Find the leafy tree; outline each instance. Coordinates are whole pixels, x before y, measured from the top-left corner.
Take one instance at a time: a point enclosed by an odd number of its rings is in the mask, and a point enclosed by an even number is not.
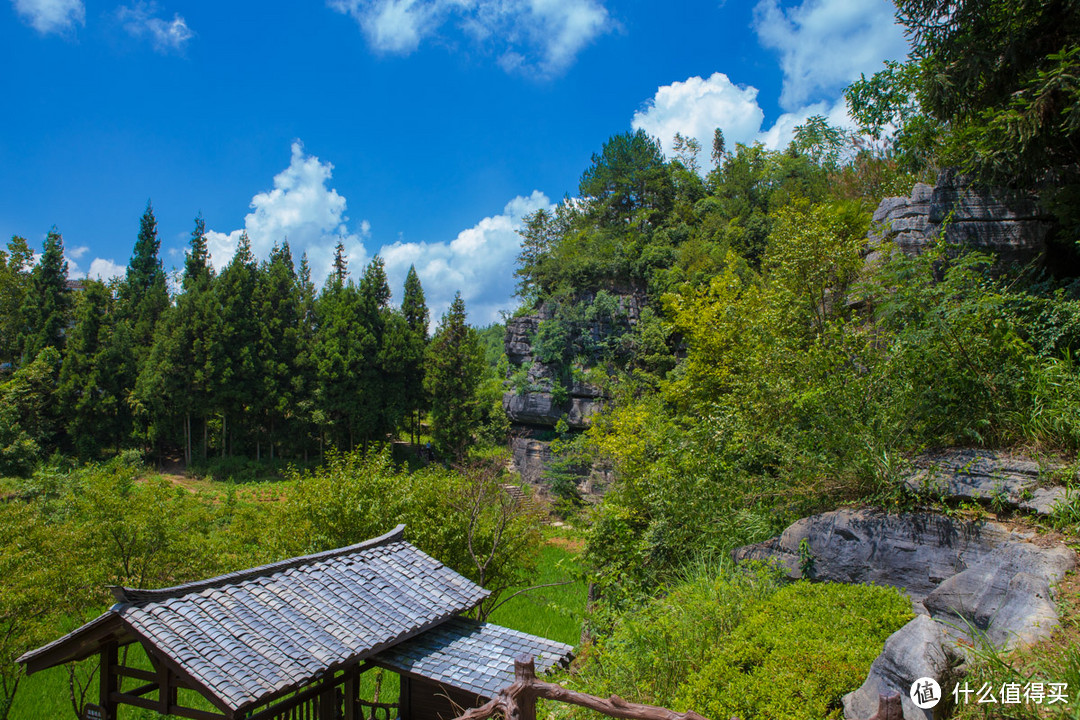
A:
[[[61,356],[55,347],[45,346],[33,361],[23,366],[5,383],[0,386],[0,474],[22,475],[28,472],[40,458],[55,450],[61,423],[54,395],[60,370]]]
[[[484,364],[483,352],[476,337],[476,331],[467,325],[465,306],[459,291],[444,316],[428,348],[425,387],[431,398],[432,431],[437,449],[453,457],[463,457],[479,417],[479,409],[476,394],[482,375]]]
[[[23,300],[22,311],[21,356],[24,362],[31,362],[43,348],[52,347],[62,351],[64,344],[64,331],[68,324],[71,302],[67,275],[68,267],[63,255],[63,239],[54,227],[47,235],[40,260],[33,269],[29,289]]]

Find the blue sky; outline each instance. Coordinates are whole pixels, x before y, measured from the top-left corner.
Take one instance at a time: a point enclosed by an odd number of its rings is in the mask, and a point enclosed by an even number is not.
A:
[[[759,141],[780,148],[804,117],[822,113],[841,125],[847,119],[839,91],[851,80],[905,54],[907,46],[888,0],[847,0],[668,2],[589,0],[314,0],[307,2],[117,2],[113,0],[8,0],[0,10],[0,87],[0,238],[20,234],[37,247],[53,224],[63,233],[72,275],[114,276],[127,264],[147,199],[156,208],[165,268],[180,267],[196,213],[205,216],[215,265],[226,264],[241,230],[247,230],[259,259],[287,236],[296,256],[308,252],[317,281],[326,276],[334,243],[344,238],[355,276],[374,253],[382,254],[396,296],[410,263],[415,263],[436,318],[460,289],[474,322],[483,325],[511,307],[518,227],[524,215],[575,193],[581,173],[609,136],[642,126],[668,149],[675,131],[699,137],[708,151],[714,127],[722,127],[730,143]]]

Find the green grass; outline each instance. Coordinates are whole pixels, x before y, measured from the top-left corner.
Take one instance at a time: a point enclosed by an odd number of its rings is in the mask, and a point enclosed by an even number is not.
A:
[[[572,584],[537,589],[518,595],[496,609],[487,620],[520,631],[575,645],[579,643],[586,602],[587,588],[573,564],[579,552],[580,538],[572,531],[549,529],[546,533],[546,542],[541,548],[533,585],[552,583],[574,579]]]
[[[488,620],[514,629],[574,645],[578,644],[585,607],[586,585],[578,578],[570,585],[539,589],[519,595],[497,609]],[[68,677],[65,667],[58,667],[24,678],[18,691],[8,720],[58,720],[75,718],[68,696]],[[579,538],[571,531],[550,529],[546,533],[546,543],[541,547],[534,584],[557,582],[575,577],[573,561],[578,554]],[[387,672],[384,676],[380,702],[396,702],[398,695],[397,675]],[[121,705],[117,720],[148,720],[161,717],[151,711]],[[374,691],[375,673],[369,672],[362,676],[361,696],[370,699]],[[213,709],[206,701],[192,693],[181,699],[193,707],[209,710]],[[133,666],[149,669],[149,663],[140,649],[127,661]],[[96,679],[87,697],[90,702],[97,702]],[[72,628],[57,628],[57,636]],[[140,681],[127,680],[131,688]]]

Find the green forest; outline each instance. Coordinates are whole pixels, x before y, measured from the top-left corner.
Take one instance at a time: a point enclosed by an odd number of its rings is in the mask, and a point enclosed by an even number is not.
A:
[[[893,589],[786,582],[768,568],[735,569],[730,551],[777,535],[799,517],[851,504],[906,511],[925,504],[900,481],[913,453],[942,446],[1012,449],[1076,467],[1080,422],[1080,4],[1050,0],[895,0],[913,52],[844,91],[859,130],[848,132],[812,116],[783,150],[729,143],[718,128],[705,172],[697,139],[678,136],[672,149],[640,130],[609,137],[582,172],[577,196],[526,217],[516,272],[520,315],[541,315],[531,346],[536,359],[557,370],[552,396],[562,404],[577,381],[601,388],[604,408],[583,433],[556,426],[550,467],[537,494],[555,499],[546,507],[508,504],[498,486],[517,481],[506,469],[511,431],[502,394],[530,392],[528,373],[507,364],[502,325],[471,327],[460,294],[434,328],[415,270],[395,296],[377,256],[354,283],[341,244],[331,274],[320,286],[283,238],[267,259],[254,258],[246,239],[219,274],[209,263],[203,220],[196,218],[182,272],[171,285],[162,266],[153,207],[146,205],[125,277],[110,283],[68,279],[61,234],[50,230],[39,255],[19,236],[0,255],[0,662],[0,720],[30,717],[30,703],[56,702],[44,717],[75,717],[96,695],[91,666],[73,666],[46,687],[13,660],[108,607],[107,585],[163,586],[364,540],[404,521],[408,541],[495,593],[481,618],[517,589],[554,579],[573,581],[576,595],[545,610],[572,620],[553,632],[578,646],[579,660],[559,681],[573,688],[725,719],[843,717],[839,698],[859,685],[886,637],[911,618],[910,605]],[[1050,226],[1043,254],[1025,265],[940,240],[916,256],[885,246],[868,262],[871,217],[883,198],[909,195],[917,182],[933,184],[944,169],[1034,200]],[[991,678],[1040,671],[1080,682],[1078,615],[1070,610],[1064,640],[1045,650],[1035,670],[994,655],[976,669]],[[1077,541],[1080,501],[1071,497],[1039,528]],[[612,478],[602,499],[586,503],[577,483],[592,468]],[[551,511],[574,528],[557,563],[552,558]],[[632,321],[621,297],[645,298]],[[1014,717],[1043,716],[1025,705]],[[547,705],[551,717],[577,712]]]

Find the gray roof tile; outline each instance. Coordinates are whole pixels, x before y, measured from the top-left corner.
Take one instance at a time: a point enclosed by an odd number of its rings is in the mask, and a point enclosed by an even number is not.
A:
[[[413,674],[470,691],[488,699],[513,682],[513,665],[516,656],[523,653],[533,655],[538,675],[557,665],[566,665],[571,655],[571,646],[496,625],[456,617],[379,653],[372,660],[396,672]]]

